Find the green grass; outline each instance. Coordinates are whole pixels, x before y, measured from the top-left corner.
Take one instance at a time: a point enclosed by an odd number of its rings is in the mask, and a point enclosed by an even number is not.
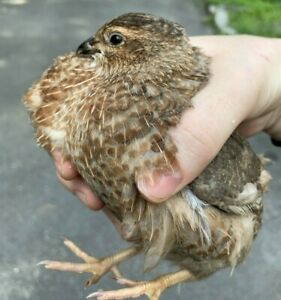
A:
[[[231,26],[236,29],[238,33],[251,34],[265,36],[281,37],[281,0],[206,0],[208,4],[223,4],[226,8],[229,13],[230,23]]]

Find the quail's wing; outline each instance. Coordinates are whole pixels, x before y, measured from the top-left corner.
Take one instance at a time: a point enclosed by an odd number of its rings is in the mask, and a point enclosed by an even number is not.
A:
[[[257,156],[251,148],[248,142],[235,132],[227,141],[219,153],[201,175],[191,183],[190,188],[197,197],[211,205],[215,206],[224,211],[239,214],[244,214],[250,211],[257,212],[261,211],[262,207],[261,195],[266,188],[267,183],[270,178],[269,174],[263,170],[263,163],[261,158]]]

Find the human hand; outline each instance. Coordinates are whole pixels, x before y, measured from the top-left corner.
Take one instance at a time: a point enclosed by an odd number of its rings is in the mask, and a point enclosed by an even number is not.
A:
[[[179,173],[154,177],[146,174],[148,180],[138,181],[139,190],[150,200],[154,202],[164,201],[198,176],[216,155],[233,131],[237,128],[242,135],[249,136],[261,131],[265,131],[277,140],[281,140],[281,62],[280,58],[281,52],[281,40],[248,36],[208,36],[191,38],[191,43],[201,48],[204,53],[212,58],[210,67],[211,75],[208,85],[193,98],[194,109],[189,109],[184,113],[180,123],[177,127],[169,131],[178,149],[177,157],[180,167]]]

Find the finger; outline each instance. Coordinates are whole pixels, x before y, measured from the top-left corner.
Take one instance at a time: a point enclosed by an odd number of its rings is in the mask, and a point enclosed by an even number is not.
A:
[[[84,204],[89,208],[93,210],[100,210],[104,205],[102,201],[93,193],[89,186],[85,183],[83,179],[78,177],[76,179],[70,180],[66,180],[58,173],[57,175],[59,180],[66,188],[77,196],[82,202]]]
[[[138,185],[139,189],[146,197],[154,202],[160,202],[165,200],[178,191],[184,186],[189,183],[202,172],[219,151],[227,139],[244,118],[248,115],[251,108],[252,102],[250,98],[253,97],[249,92],[249,87],[235,86],[234,82],[241,82],[241,73],[227,74],[227,66],[221,66],[219,61],[211,68],[214,72],[208,85],[199,93],[193,99],[194,108],[190,109],[183,114],[181,121],[177,127],[170,130],[170,133],[178,149],[177,155],[177,159],[179,163],[180,169],[176,174],[162,174],[152,180],[139,180]],[[251,82],[247,81],[242,79],[249,85]],[[151,178],[151,175],[146,176]]]
[[[60,151],[56,150],[52,152],[52,155],[54,159],[54,163],[56,168],[60,175],[60,176],[66,180],[70,180],[73,179],[78,176],[78,173],[74,166],[72,165],[70,161],[64,159]]]

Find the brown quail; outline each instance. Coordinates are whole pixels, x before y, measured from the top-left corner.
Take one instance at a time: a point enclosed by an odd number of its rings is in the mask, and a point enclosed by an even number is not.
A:
[[[30,113],[38,144],[48,151],[59,149],[76,167],[80,174],[105,204],[109,214],[121,231],[123,238],[133,243],[134,247],[99,260],[86,254],[69,240],[64,241],[67,247],[86,262],[81,264],[46,261],[42,262],[47,268],[68,271],[94,273],[87,285],[97,282],[102,275],[111,270],[119,282],[125,284],[126,288],[115,291],[98,292],[91,295],[101,300],[110,299],[123,299],[144,295],[157,300],[164,289],[178,283],[204,278],[224,267],[234,267],[245,258],[261,225],[262,197],[270,177],[263,167],[263,160],[254,153],[247,142],[236,133],[231,136],[205,171],[194,181],[164,203],[154,204],[147,202],[136,188],[136,180],[152,168],[157,172],[173,172],[179,168],[176,158],[177,149],[167,131],[178,123],[184,110],[192,107],[192,97],[206,85],[210,76],[208,68],[209,58],[202,54],[198,48],[192,46],[181,25],[152,15],[140,13],[130,13],[118,17],[105,25],[92,37],[79,46],[77,51],[58,58],[51,67],[44,72],[40,80],[31,87],[24,98],[24,102]],[[145,269],[151,269],[162,259],[171,260],[180,267],[178,272],[165,275],[149,282],[134,282],[123,278],[115,266],[141,251],[145,254]]]

